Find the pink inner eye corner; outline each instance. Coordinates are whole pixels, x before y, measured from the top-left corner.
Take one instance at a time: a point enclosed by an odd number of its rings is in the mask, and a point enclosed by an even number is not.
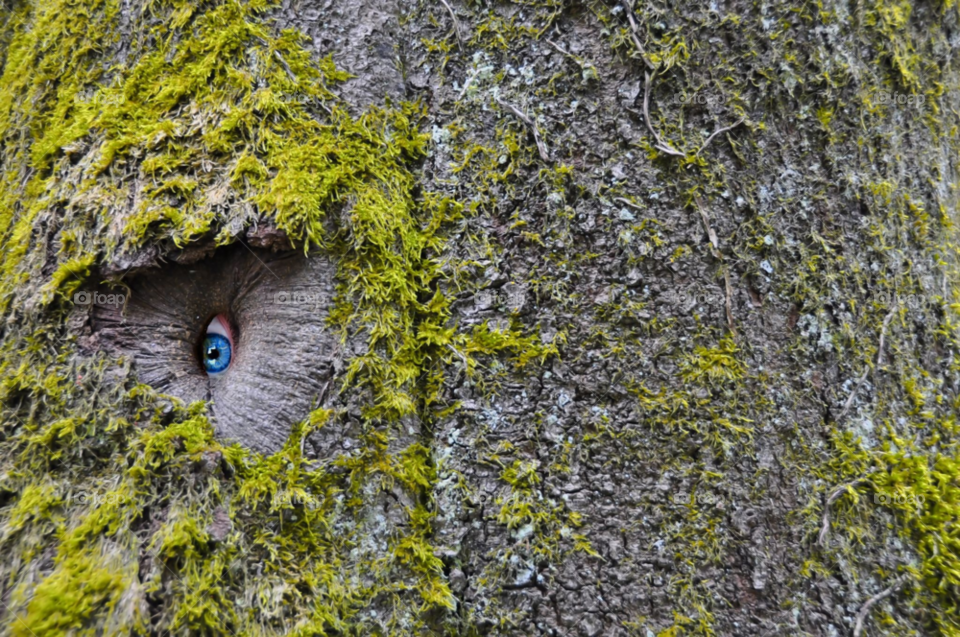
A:
[[[234,340],[232,330],[230,326],[230,322],[226,315],[221,313],[214,317],[207,326],[206,334],[217,334],[226,337],[232,349],[234,346]]]

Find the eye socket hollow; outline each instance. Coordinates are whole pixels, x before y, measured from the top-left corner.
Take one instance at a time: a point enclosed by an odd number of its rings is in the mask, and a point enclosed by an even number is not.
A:
[[[229,367],[233,353],[233,344],[229,324],[224,316],[218,315],[209,323],[201,346],[200,357],[203,366],[208,375],[216,375],[222,373]]]

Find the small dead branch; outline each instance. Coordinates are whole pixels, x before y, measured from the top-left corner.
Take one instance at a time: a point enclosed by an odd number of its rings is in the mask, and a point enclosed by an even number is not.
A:
[[[733,336],[737,336],[732,310],[732,287],[729,274],[729,269],[724,265],[723,277],[724,275],[725,291],[725,303],[726,315],[729,328]]]
[[[452,8],[448,3],[447,0],[440,0],[447,10],[452,18],[454,31],[458,42],[458,48],[463,49],[463,42],[461,32],[460,23],[455,13]]]
[[[298,85],[299,80],[279,50],[273,49],[273,55],[284,69],[291,81]],[[318,99],[316,102],[328,115],[332,115],[331,109]],[[261,43],[266,47],[270,47],[269,42],[262,38],[258,38]]]
[[[858,614],[853,632],[853,637],[860,637],[863,630],[863,625],[872,607],[884,599],[895,593],[906,581],[906,577],[902,575],[889,587],[866,601]]]
[[[718,238],[715,232],[712,228],[709,222],[709,219],[699,198],[695,198],[695,202],[699,213],[703,222],[705,230],[708,235],[709,241],[715,254],[718,259],[722,260],[722,257],[719,253],[719,247]]]
[[[448,343],[447,346],[452,352],[460,358],[463,363],[465,371],[469,369],[469,363],[467,358],[464,354],[451,344]]]
[[[291,80],[296,83],[298,82],[298,78],[293,72],[291,68],[282,55],[278,50],[273,50],[274,55],[283,67],[286,72]]]
[[[882,325],[880,334],[876,366],[879,367],[883,365],[884,357],[884,345],[887,330],[891,322],[898,307],[898,300],[895,296],[893,304]],[[846,402],[842,411],[837,420],[838,423],[843,419],[851,407],[856,397],[859,390],[866,380],[870,371],[869,365],[861,376]]]
[[[862,484],[869,483],[869,480],[863,479],[859,479],[836,488],[827,499],[824,508],[821,527],[817,542],[820,547],[824,546],[829,532],[831,507],[835,501],[845,493],[854,488]]]
[[[551,161],[547,148],[540,135],[535,122],[522,111],[516,107],[498,98],[497,99],[498,104],[512,112],[519,119],[530,128],[533,134],[541,159],[546,162]]]
[[[584,77],[590,74],[594,77],[596,77],[597,72],[594,66],[582,58],[568,51],[548,38],[544,41],[557,51],[575,62],[581,70]]]
[[[651,91],[651,84],[656,72],[645,72],[645,77],[643,107],[643,119],[651,135],[654,139],[656,149],[666,154],[674,156],[685,157],[685,154],[679,151],[668,143],[664,142],[657,132],[653,128],[649,113],[649,99]]]
[[[549,45],[560,53],[574,60],[579,64],[579,58],[573,54],[563,48],[549,39],[544,39]]]
[[[631,38],[646,68],[645,75],[643,109],[643,117],[645,124],[654,140],[654,148],[668,155],[682,157],[686,155],[664,140],[659,135],[653,128],[649,113],[649,99],[652,81],[656,74],[656,67],[648,58],[639,36],[639,28],[634,16],[634,5],[633,0],[620,0],[627,18],[630,29]],[[745,120],[743,117],[734,124],[717,130],[708,137],[694,155],[699,155],[716,136],[740,126]],[[557,46],[549,43],[561,51]]]
[[[705,230],[707,233],[712,252],[715,258],[720,261],[723,272],[725,288],[725,306],[726,316],[729,328],[734,337],[737,336],[732,309],[732,299],[733,293],[729,273],[729,269],[719,248],[719,242],[716,234],[709,222],[709,218],[699,198],[695,196],[694,201],[703,223]]]
[[[709,145],[714,138],[720,134],[730,131],[744,123],[746,117],[741,117],[738,121],[731,125],[717,130],[707,138],[696,153],[698,155]]]
[[[632,40],[639,53],[645,65],[649,70],[653,71],[655,67],[647,58],[645,50],[639,38],[639,29],[634,17],[633,12],[634,6],[632,0],[622,0],[621,2],[628,20],[630,28]]]
[[[830,514],[830,507],[842,494],[855,487],[870,481],[865,479],[860,479],[839,487],[832,492],[825,503],[821,529],[818,539],[818,545],[824,546],[829,532]],[[884,350],[886,333],[899,305],[899,300],[895,297],[892,305],[881,326],[876,363],[876,367],[882,366],[884,361]],[[868,367],[861,376],[847,400],[836,422],[841,422],[852,406],[859,390],[869,376],[870,368]],[[871,602],[864,608],[868,610]],[[858,635],[860,631],[855,631],[854,635]],[[858,626],[862,622],[858,620]]]
[[[614,198],[614,200],[619,202],[638,211],[642,212],[646,211],[641,206],[625,198],[621,197]]]
[[[659,151],[671,156],[686,157],[686,153],[682,152],[659,136],[652,124],[649,112],[649,104],[652,82],[656,74],[655,72],[645,72],[643,107],[642,114],[631,108],[625,107],[629,111],[642,118],[654,141],[654,148]],[[745,122],[746,118],[742,117],[731,125],[716,130],[707,138],[693,156],[698,156],[717,136],[736,128]]]

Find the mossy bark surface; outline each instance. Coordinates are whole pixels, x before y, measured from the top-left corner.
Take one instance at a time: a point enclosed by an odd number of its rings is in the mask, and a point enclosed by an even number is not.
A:
[[[960,635],[960,510],[957,190],[960,143],[960,9],[954,1],[779,2],[730,0],[678,2],[348,2],[344,0],[8,0],[0,5],[0,598],[3,634],[598,635],[847,635],[862,624],[871,635]],[[336,265],[329,329],[345,349],[328,400],[282,435],[273,454],[218,436],[208,404],[177,401],[144,384],[133,361],[98,345],[92,311],[76,294],[122,287],[168,262],[216,259],[267,233]]]

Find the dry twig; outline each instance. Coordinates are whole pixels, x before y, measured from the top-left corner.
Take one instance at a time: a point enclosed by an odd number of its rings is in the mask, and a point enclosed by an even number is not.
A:
[[[300,81],[279,50],[274,49],[273,52],[274,56],[284,69],[291,81],[296,84]],[[332,110],[317,98],[316,102],[328,115],[332,115]],[[258,38],[261,43],[266,47],[270,48],[270,44],[264,38]]]
[[[461,34],[460,23],[455,13],[451,7],[446,0],[440,0],[447,10],[452,18],[454,31],[458,42],[458,46],[462,51],[463,43]]]
[[[456,355],[460,358],[464,365],[464,369],[465,371],[469,369],[469,363],[467,358],[464,354],[451,344],[448,343],[447,345],[450,350]]]
[[[686,153],[679,150],[661,137],[653,126],[649,111],[649,97],[651,93],[651,85],[656,73],[645,72],[643,107],[642,114],[628,107],[625,109],[642,118],[646,127],[653,138],[655,149],[668,155],[680,157],[687,157]],[[698,155],[712,142],[714,138],[723,133],[732,130],[745,122],[746,118],[742,116],[738,121],[731,125],[716,130],[707,138],[694,155]]]
[[[880,335],[876,365],[878,367],[883,366],[884,354],[884,343],[887,330],[898,306],[898,300],[895,296],[892,307],[883,322]],[[870,371],[869,365],[859,379],[856,385],[848,398],[840,415],[837,419],[837,423],[841,421],[850,409],[854,401],[859,390],[866,380]]]
[[[620,202],[629,207],[633,208],[638,211],[642,212],[646,211],[641,206],[625,198],[621,197],[618,197],[613,200]]]
[[[289,65],[278,50],[273,50],[274,55],[283,67],[286,72],[291,80],[296,83],[298,82],[298,78],[294,73]]]
[[[840,486],[833,491],[828,498],[824,506],[824,511],[822,519],[821,530],[818,536],[817,544],[824,547],[829,532],[830,518],[830,512],[832,504],[847,491],[870,481],[863,479],[859,479],[850,483]]]
[[[863,625],[872,607],[881,601],[894,593],[903,585],[906,580],[905,576],[900,576],[892,585],[883,591],[866,601],[858,614],[853,632],[853,637],[860,637],[863,630]]]
[[[818,539],[818,544],[824,546],[829,531],[830,513],[830,507],[844,492],[861,484],[870,482],[865,479],[858,479],[846,485],[842,485],[833,491],[825,503],[821,529]],[[876,364],[877,368],[882,366],[884,361],[884,347],[887,330],[895,314],[899,304],[899,300],[895,297],[892,306],[884,320],[881,327]],[[866,380],[870,371],[869,366],[861,376],[846,402],[836,422],[842,421],[852,405],[859,390]]]
[[[656,149],[669,155],[685,157],[685,154],[679,151],[671,145],[663,141],[652,125],[649,113],[649,99],[651,91],[651,84],[656,72],[645,72],[645,77],[643,107],[643,119],[650,133],[654,140],[654,145]]]
[[[745,121],[745,117],[741,117],[738,121],[731,125],[717,130],[708,137],[696,153],[698,156],[716,136],[722,133],[727,132],[739,126]]]
[[[551,161],[547,148],[540,135],[535,122],[522,111],[516,107],[498,98],[497,102],[503,107],[509,110],[531,129],[541,158],[545,162]]]
[[[699,198],[695,196],[694,200],[707,234],[713,255],[720,262],[723,269],[724,282],[725,286],[725,304],[726,316],[729,328],[735,338],[737,334],[732,311],[732,285],[730,280],[729,271],[719,247],[719,242],[715,232],[710,225],[709,218]]]
[[[549,45],[560,53],[573,59],[579,63],[578,57],[563,48],[549,39],[544,39]]]
[[[629,23],[632,40],[639,53],[641,58],[648,70],[645,73],[643,109],[643,119],[655,142],[654,147],[663,153],[674,156],[685,157],[686,155],[661,138],[652,125],[649,113],[649,99],[652,81],[656,74],[656,68],[647,57],[645,50],[639,38],[639,28],[633,14],[633,0],[620,0]],[[743,117],[730,126],[719,129],[710,135],[694,155],[699,155],[716,136],[737,127],[745,121]],[[563,51],[554,45],[559,50]]]
[[[842,485],[833,491],[825,503],[821,529],[818,539],[818,545],[824,546],[829,532],[830,512],[830,507],[844,492],[861,484],[868,483],[867,479],[858,479],[846,485]],[[881,327],[876,364],[877,368],[882,366],[884,361],[884,347],[886,335],[889,325],[893,318],[900,302],[895,298],[892,306],[884,320]],[[847,400],[841,413],[836,422],[842,421],[852,405],[859,390],[866,380],[870,371],[869,366],[861,376]]]
[[[640,55],[646,67],[652,71],[656,67],[647,59],[645,50],[639,38],[639,29],[633,14],[633,4],[632,0],[622,0],[622,4],[629,23],[632,40]]]

